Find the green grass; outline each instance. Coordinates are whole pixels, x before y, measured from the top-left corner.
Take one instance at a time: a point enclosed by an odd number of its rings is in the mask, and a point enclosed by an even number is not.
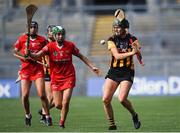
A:
[[[53,119],[53,127],[47,127],[39,123],[39,117],[37,112],[40,107],[40,100],[37,98],[30,98],[32,117],[33,115],[32,122],[32,127],[24,127],[24,116],[22,107],[20,99],[0,99],[0,132],[107,132],[108,125],[103,109],[101,98],[77,97],[72,97],[71,101],[70,110],[67,119],[66,124],[66,128],[62,129],[58,127],[59,117],[59,110],[55,109],[55,108],[51,110],[51,114]],[[119,132],[121,131],[136,132],[134,131],[143,132],[148,132],[152,131],[157,132],[180,132],[180,97],[176,96],[177,97],[129,97],[137,111],[142,122],[142,127],[138,130],[134,129],[131,119],[130,114],[121,106],[116,98],[113,99],[113,105],[115,118],[118,129],[115,131]]]

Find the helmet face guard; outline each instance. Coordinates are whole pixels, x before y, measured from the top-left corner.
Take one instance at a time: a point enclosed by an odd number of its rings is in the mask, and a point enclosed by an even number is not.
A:
[[[38,28],[38,23],[35,21],[31,21],[30,28],[29,26],[30,30],[30,33],[29,31],[30,36],[34,38],[35,37],[37,36]]]
[[[30,27],[33,27],[38,29],[38,23],[36,21],[32,21],[30,25]]]
[[[113,21],[113,22],[112,26],[115,27],[116,26],[121,27],[121,23],[120,20],[116,19]]]
[[[47,28],[47,32],[50,31],[52,31],[53,27],[55,27],[55,25],[48,25]]]
[[[55,26],[54,28],[53,26],[52,32],[56,41],[61,44],[61,42],[62,44],[65,38],[65,29],[61,26]],[[60,33],[62,36],[62,38],[57,37],[56,35]]]
[[[129,23],[126,22],[129,22],[125,19],[124,18],[121,22],[119,19],[115,19],[113,22],[112,27],[113,25],[113,34],[114,32],[116,36],[121,36],[126,34],[126,30],[125,29],[129,28]],[[115,29],[119,27],[121,29],[117,30],[119,29]]]
[[[129,23],[127,19],[123,19],[121,22],[119,19],[115,19],[113,22],[113,27],[117,26],[123,28],[129,28]]]
[[[47,38],[51,40],[52,41],[54,41],[53,32],[52,34],[53,30],[52,32],[53,27],[55,27],[55,25],[48,25],[47,27],[47,31],[46,35],[47,33]]]
[[[56,26],[52,28],[52,31],[54,35],[59,34],[57,33],[61,33],[65,39],[65,29],[61,26]]]

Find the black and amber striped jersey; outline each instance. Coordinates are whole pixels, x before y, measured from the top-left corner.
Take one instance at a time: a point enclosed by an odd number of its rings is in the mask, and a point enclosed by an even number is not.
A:
[[[112,48],[116,47],[119,53],[124,53],[133,51],[132,50],[132,48],[131,43],[135,41],[136,40],[138,39],[134,36],[128,33],[125,38],[120,38],[120,37],[115,35],[111,36],[108,40],[108,49],[110,50]],[[127,68],[134,69],[134,67],[133,56],[130,56],[124,59],[116,59],[112,54],[112,58],[110,63],[110,67],[113,68]]]
[[[49,56],[46,55],[42,57],[42,60],[43,64],[47,64],[49,67]],[[44,67],[44,72],[45,74],[49,74],[50,76],[50,69],[46,67]]]
[[[49,56],[48,55],[44,55],[42,58],[42,62],[47,65],[49,66]],[[50,69],[46,67],[44,67],[44,71],[45,75],[50,75]],[[46,44],[50,43],[48,42],[50,41],[46,40]]]

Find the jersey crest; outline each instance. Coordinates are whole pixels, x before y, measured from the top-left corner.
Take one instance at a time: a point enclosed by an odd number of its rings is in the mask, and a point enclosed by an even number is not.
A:
[[[59,55],[58,54],[55,50],[53,54],[55,55],[53,56],[55,56]]]

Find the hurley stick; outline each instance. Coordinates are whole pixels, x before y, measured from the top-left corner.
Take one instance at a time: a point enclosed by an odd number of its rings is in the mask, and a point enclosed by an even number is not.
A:
[[[28,56],[27,59],[28,59],[34,62],[44,66],[45,67],[50,67],[48,65],[43,63],[40,61],[34,59]],[[16,56],[18,58],[25,60],[25,57],[21,55],[15,54],[13,55]]]
[[[32,4],[30,4],[30,5],[26,7],[27,22],[28,36],[26,46],[25,53],[27,56],[29,47],[30,41],[30,29],[31,23],[33,16],[38,8],[34,5]]]

